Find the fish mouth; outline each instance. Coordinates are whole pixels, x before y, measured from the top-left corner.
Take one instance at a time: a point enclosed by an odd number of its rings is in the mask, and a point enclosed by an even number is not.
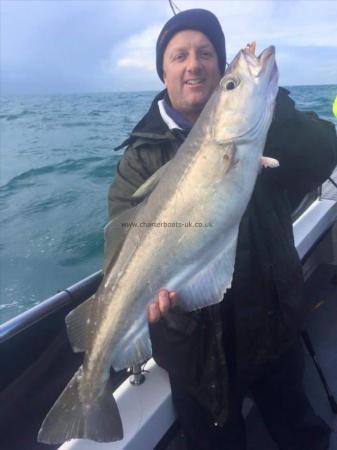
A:
[[[261,71],[263,71],[267,72],[269,68],[269,85],[273,83],[278,81],[278,70],[277,65],[275,59],[275,48],[274,46],[270,46],[263,51],[259,57],[259,58],[261,65]]]
[[[249,65],[250,64],[256,66],[261,66],[261,68],[265,66],[270,58],[274,58],[275,60],[275,46],[272,45],[263,50],[259,56],[256,56],[255,51],[256,46],[255,42],[251,44],[247,44],[246,48],[240,51],[243,53],[243,54],[245,58]]]
[[[274,58],[275,61],[275,48],[273,45],[268,47],[264,50],[262,52],[259,56],[258,58],[260,62],[261,65],[264,66],[270,58]]]
[[[277,89],[278,79],[278,70],[275,58],[275,46],[271,46],[267,48],[260,54],[259,58],[261,66],[261,75],[266,74],[267,78],[267,82],[268,88],[272,90]]]
[[[274,80],[278,80],[277,76],[278,72],[277,67],[275,60],[275,47],[272,45],[263,50],[259,56],[255,55],[256,44],[254,41],[252,44],[248,44],[245,48],[240,50],[233,60],[228,66],[225,75],[229,74],[234,71],[241,58],[245,59],[245,65],[250,75],[254,78],[261,78],[265,76],[268,78],[268,82]]]
[[[240,52],[245,59],[249,72],[253,78],[264,78],[265,82],[262,83],[265,87],[268,98],[275,100],[278,88],[278,70],[275,58],[275,47],[272,45],[263,50],[259,56],[255,56],[255,41]],[[260,124],[264,122],[263,118],[266,112],[262,112],[261,116],[256,121],[253,126],[246,130],[240,135],[235,137],[237,139],[241,139],[248,135],[254,134],[256,130],[260,127]]]
[[[269,86],[273,84],[276,84],[277,86],[278,78],[278,70],[276,62],[274,62],[274,63],[271,70],[269,82]]]
[[[275,47],[272,45],[263,50],[259,56],[255,56],[255,45],[247,45],[247,47],[241,51],[246,61],[249,71],[252,76],[256,78],[261,77],[265,75],[269,78],[268,84],[272,81],[277,78],[277,68],[275,60]]]

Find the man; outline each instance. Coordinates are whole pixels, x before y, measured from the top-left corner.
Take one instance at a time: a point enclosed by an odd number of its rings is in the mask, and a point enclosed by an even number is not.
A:
[[[311,408],[302,386],[303,368],[303,352],[297,335],[303,319],[302,289],[303,285],[301,267],[293,241],[289,202],[289,197],[311,191],[327,178],[336,164],[337,150],[335,128],[329,123],[321,120],[314,114],[308,114],[297,111],[286,90],[280,89],[274,116],[265,147],[265,153],[280,160],[280,169],[262,172],[258,177],[252,197],[240,225],[239,237],[233,282],[222,303],[191,313],[181,311],[176,293],[161,290],[148,312],[154,359],[169,372],[174,405],[185,433],[188,449],[246,449],[244,423],[241,413],[243,396],[250,392],[259,408],[269,431],[280,449],[322,450],[328,448],[330,430]],[[129,146],[118,166],[117,174],[109,192],[109,210],[111,219],[133,205],[131,195],[160,167],[172,158],[192,127],[224,73],[226,59],[224,34],[216,17],[207,10],[195,9],[179,13],[168,21],[159,35],[157,43],[157,72],[167,88],[154,99],[149,111],[135,127],[128,140],[119,147]]]

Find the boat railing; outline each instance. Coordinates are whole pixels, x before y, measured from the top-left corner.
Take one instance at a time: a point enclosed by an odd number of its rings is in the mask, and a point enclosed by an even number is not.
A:
[[[103,277],[102,271],[99,271],[85,278],[64,290],[61,291],[37,305],[9,320],[0,326],[0,344],[23,331],[45,317],[66,306],[75,306],[88,298],[95,293]]]

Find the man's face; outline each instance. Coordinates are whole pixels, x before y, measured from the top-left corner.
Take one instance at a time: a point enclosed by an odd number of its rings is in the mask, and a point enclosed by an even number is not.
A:
[[[194,122],[207,102],[219,82],[221,78],[216,51],[210,41],[203,33],[193,30],[187,30],[176,33],[169,42],[165,50],[163,58],[163,77],[172,105],[175,109]]]

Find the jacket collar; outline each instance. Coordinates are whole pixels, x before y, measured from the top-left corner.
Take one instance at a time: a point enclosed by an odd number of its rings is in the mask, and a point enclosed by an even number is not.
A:
[[[117,151],[133,143],[139,138],[141,138],[152,141],[174,140],[176,139],[173,133],[169,129],[167,125],[163,120],[160,113],[158,105],[158,101],[162,99],[167,95],[166,89],[162,91],[154,98],[148,111],[144,116],[133,129],[128,138],[113,150]]]

